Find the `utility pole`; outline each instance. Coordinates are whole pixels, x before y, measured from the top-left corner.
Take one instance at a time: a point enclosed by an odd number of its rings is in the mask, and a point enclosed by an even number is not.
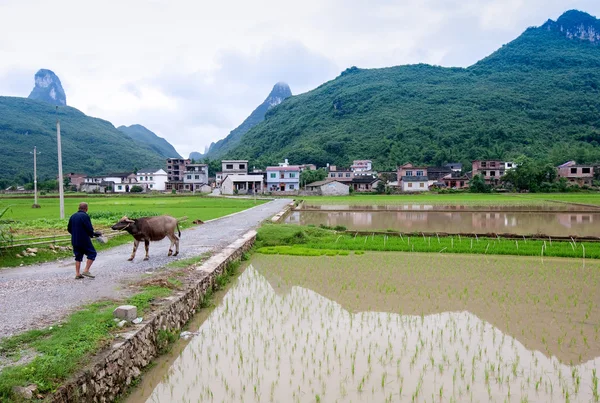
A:
[[[62,164],[61,138],[60,133],[60,123],[58,117],[57,110],[58,112],[58,106],[56,106],[56,113],[57,121],[56,125],[57,129],[57,135],[58,157],[58,171],[59,177],[58,181],[59,189],[60,218],[61,219],[65,219],[64,208],[64,188]]]
[[[38,200],[37,187],[37,163],[36,159],[38,154],[36,146],[34,146],[33,156],[34,158],[34,203],[33,208],[39,208]]]

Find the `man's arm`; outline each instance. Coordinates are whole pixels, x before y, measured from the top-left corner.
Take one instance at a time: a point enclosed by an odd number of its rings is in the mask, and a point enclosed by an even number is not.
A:
[[[90,219],[89,216],[85,215],[84,220],[84,226],[85,230],[89,237],[93,237],[95,236],[93,227]]]
[[[72,234],[72,218],[70,218],[68,222],[68,226],[67,229],[70,234]]]

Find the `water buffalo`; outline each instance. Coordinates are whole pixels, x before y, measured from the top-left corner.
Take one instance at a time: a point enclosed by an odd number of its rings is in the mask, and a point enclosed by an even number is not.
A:
[[[131,234],[134,238],[134,244],[131,256],[128,260],[133,261],[140,241],[144,241],[146,254],[144,260],[148,260],[149,245],[150,241],[158,241],[168,237],[171,241],[168,253],[168,256],[177,256],[179,252],[179,238],[181,235],[179,228],[177,219],[170,216],[165,215],[153,217],[144,217],[136,219],[130,219],[125,215],[121,220],[111,227],[114,230],[124,230]],[[177,247],[174,255],[172,249],[173,243]],[[174,235],[176,227],[178,232],[178,236]]]

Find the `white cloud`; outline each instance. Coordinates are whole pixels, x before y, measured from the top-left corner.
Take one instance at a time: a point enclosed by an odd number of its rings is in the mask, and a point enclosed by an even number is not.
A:
[[[273,0],[201,2],[186,0],[131,0],[127,1],[109,0],[93,3],[76,0],[0,0],[0,95],[28,96],[33,84],[33,74],[40,68],[50,68],[61,78],[69,104],[89,114],[112,121],[115,125],[140,123],[169,140],[183,155],[193,150],[203,150],[206,145],[227,135],[263,100],[277,81],[287,81],[295,94],[309,90],[334,77],[348,66],[379,67],[419,62],[467,67],[519,35],[528,26],[542,24],[548,18],[555,19],[567,9],[576,8],[599,15],[600,5],[596,0],[422,0],[413,2],[392,0],[307,0],[300,2]]]

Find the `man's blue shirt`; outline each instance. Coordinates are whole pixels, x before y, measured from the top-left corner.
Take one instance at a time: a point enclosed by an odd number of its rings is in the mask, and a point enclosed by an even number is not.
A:
[[[91,239],[94,235],[94,230],[90,218],[86,212],[82,211],[79,211],[70,217],[67,230],[71,234],[72,244],[74,247],[87,248],[93,247]]]

